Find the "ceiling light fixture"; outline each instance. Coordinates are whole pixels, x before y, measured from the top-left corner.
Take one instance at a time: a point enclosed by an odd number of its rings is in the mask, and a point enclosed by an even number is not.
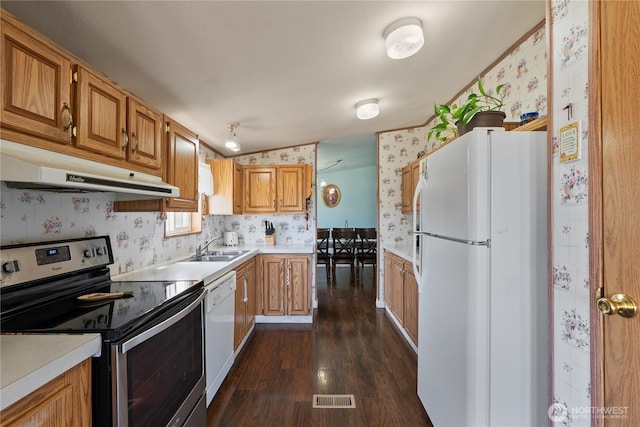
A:
[[[387,55],[393,59],[401,59],[409,57],[415,54],[421,49],[424,44],[424,36],[421,19],[414,17],[406,17],[393,22],[384,30],[383,35],[385,40]]]
[[[240,146],[237,139],[236,133],[235,129],[241,125],[237,122],[227,123],[230,130],[229,136],[225,139],[225,146],[235,152],[240,151]]]
[[[380,112],[378,104],[378,99],[368,99],[358,102],[355,106],[356,110],[356,114],[358,119],[365,120],[373,118],[377,116]]]

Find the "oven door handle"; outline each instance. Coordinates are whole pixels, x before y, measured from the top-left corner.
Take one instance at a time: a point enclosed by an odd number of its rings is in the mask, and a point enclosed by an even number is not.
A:
[[[204,291],[199,297],[185,308],[171,317],[167,319],[127,341],[124,342],[118,345],[118,352],[123,354],[140,344],[167,329],[185,317],[190,313],[198,306],[199,306],[205,297],[206,293]]]

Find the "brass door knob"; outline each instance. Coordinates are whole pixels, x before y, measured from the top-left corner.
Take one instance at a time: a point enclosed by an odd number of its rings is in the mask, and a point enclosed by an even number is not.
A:
[[[637,305],[632,298],[624,294],[613,294],[610,299],[605,297],[599,298],[597,301],[597,306],[601,313],[609,315],[617,314],[623,317],[629,318],[634,316],[637,311]]]

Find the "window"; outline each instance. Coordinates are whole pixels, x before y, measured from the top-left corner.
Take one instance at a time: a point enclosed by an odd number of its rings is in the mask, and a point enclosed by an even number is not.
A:
[[[165,222],[165,237],[170,237],[195,233],[200,233],[202,230],[202,222],[201,205],[199,202],[199,210],[196,212],[171,212],[167,213],[167,218]]]

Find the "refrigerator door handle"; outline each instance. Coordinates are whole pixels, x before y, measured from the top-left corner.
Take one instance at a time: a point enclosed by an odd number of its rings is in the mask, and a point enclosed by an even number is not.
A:
[[[483,241],[479,241],[469,240],[446,236],[428,232],[418,232],[417,234],[455,242],[475,246],[485,246],[489,248],[491,247],[491,238]]]
[[[417,239],[421,239],[421,234],[418,230],[417,202],[421,192],[423,184],[426,178],[424,171],[426,168],[426,159],[420,160],[420,172],[418,182],[414,191],[412,203],[413,225],[413,231],[412,235],[416,236]],[[422,293],[422,286],[420,262],[418,259],[417,246],[417,242],[413,241],[412,244],[412,265],[414,276],[418,285],[418,293]]]

